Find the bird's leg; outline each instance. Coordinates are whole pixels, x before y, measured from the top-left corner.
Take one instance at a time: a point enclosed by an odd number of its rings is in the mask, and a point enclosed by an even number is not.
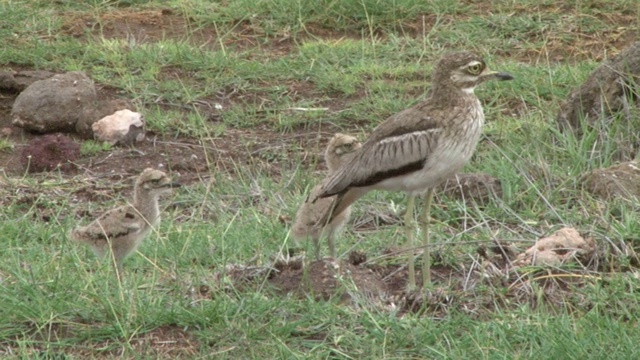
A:
[[[421,225],[423,233],[423,244],[424,250],[423,250],[422,273],[422,281],[423,279],[422,287],[425,288],[431,285],[431,275],[430,270],[431,266],[430,247],[429,234],[430,210],[433,194],[433,189],[429,188],[427,192],[424,196],[424,207],[422,212],[421,221]]]
[[[414,237],[415,229],[414,208],[414,204],[415,196],[410,194],[407,203],[405,215],[404,219],[404,223],[406,233],[407,241],[407,246],[410,252],[408,268],[408,284],[409,290],[414,290],[416,287],[415,273],[414,252]]]
[[[335,246],[334,235],[334,231],[330,231],[327,237],[328,244],[330,257],[334,259],[337,259],[337,256]]]
[[[322,220],[323,226],[323,230],[321,233],[321,237],[324,232],[329,227],[329,223],[333,220],[334,212],[338,206],[343,196],[344,195],[337,195],[332,203],[327,215],[326,219]],[[330,231],[327,237],[328,245],[329,249],[329,253],[332,258],[336,259],[336,254],[335,245],[333,237],[333,231]],[[316,247],[315,250],[316,260],[320,260],[320,252],[319,245],[320,239],[314,239]]]
[[[123,272],[123,259],[115,253],[114,246],[113,242],[112,241],[108,236],[104,230],[104,228],[103,227],[103,232],[107,238],[108,245],[109,251],[106,256],[109,256],[111,261],[114,266],[116,272],[116,276],[119,282],[121,279]]]
[[[314,246],[314,251],[316,260],[320,260],[321,259],[320,254],[320,243],[319,239],[314,239],[316,238],[312,239]]]

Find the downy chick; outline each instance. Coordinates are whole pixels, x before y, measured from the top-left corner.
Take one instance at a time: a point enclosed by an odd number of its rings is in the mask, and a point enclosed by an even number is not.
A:
[[[296,219],[292,228],[292,235],[294,239],[301,240],[309,237],[314,241],[316,259],[320,259],[320,255],[319,242],[320,238],[326,235],[328,240],[330,256],[336,259],[336,253],[334,239],[335,233],[346,223],[350,216],[351,210],[349,207],[336,216],[327,224],[321,223],[323,219],[327,218],[326,213],[331,210],[335,197],[320,198],[316,202],[306,201],[300,207],[296,215]],[[336,133],[328,144],[325,153],[325,159],[328,169],[327,177],[334,172],[344,163],[348,162],[362,145],[355,137],[339,133]],[[310,199],[316,198],[321,190],[322,184],[318,184],[311,191],[309,195]]]
[[[129,255],[134,252],[151,230],[157,228],[160,223],[160,211],[158,201],[159,196],[180,185],[173,182],[163,171],[147,168],[140,175],[135,183],[133,203],[109,210],[88,225],[76,228],[69,233],[69,237],[75,241],[89,245],[97,257],[102,258],[111,254],[119,271],[122,271],[122,262]]]

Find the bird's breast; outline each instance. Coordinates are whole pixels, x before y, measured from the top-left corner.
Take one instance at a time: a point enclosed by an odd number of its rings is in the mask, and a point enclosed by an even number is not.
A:
[[[437,185],[461,170],[474,153],[481,134],[484,121],[484,115],[479,101],[476,106],[470,109],[467,120],[452,128],[439,139],[438,145],[424,161],[422,168],[414,172],[384,180],[372,187],[378,189],[393,191],[402,191],[420,193]]]

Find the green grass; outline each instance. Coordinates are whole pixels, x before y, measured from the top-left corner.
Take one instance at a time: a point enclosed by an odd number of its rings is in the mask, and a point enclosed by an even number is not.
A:
[[[97,154],[101,152],[108,151],[112,149],[112,145],[106,142],[91,140],[87,140],[82,142],[80,149],[80,153],[84,156],[92,156]]]
[[[6,139],[0,139],[0,152],[12,152],[14,148],[14,146],[12,142],[10,140]]]
[[[618,270],[634,266],[631,257],[611,253],[607,264],[616,272],[595,274],[577,285],[561,307],[546,299],[544,289],[531,280],[536,304],[507,301],[483,304],[483,298],[498,299],[507,289],[488,285],[471,293],[456,293],[455,303],[482,304],[475,312],[460,306],[438,317],[429,312],[399,316],[392,308],[344,306],[337,300],[321,301],[274,295],[262,287],[243,292],[213,278],[228,263],[267,264],[274,253],[294,245],[279,217],[291,216],[318,178],[315,158],[303,164],[301,151],[322,152],[284,141],[285,135],[315,136],[329,128],[364,136],[383,119],[425,97],[432,64],[446,50],[466,48],[482,52],[491,67],[515,74],[516,81],[487,84],[476,90],[487,115],[486,134],[466,171],[482,171],[500,178],[505,196],[484,206],[469,206],[445,197],[436,198],[432,231],[441,265],[468,266],[477,260],[476,243],[511,239],[519,248],[567,224],[594,238],[600,247],[637,247],[640,219],[633,201],[602,202],[580,189],[580,174],[616,162],[616,138],[639,130],[619,118],[613,120],[609,137],[603,139],[600,128],[587,131],[581,139],[556,131],[555,118],[560,101],[599,64],[592,56],[622,50],[615,34],[638,38],[640,7],[635,1],[498,1],[488,5],[456,0],[335,1],[261,0],[262,1],[18,1],[0,2],[0,65],[60,71],[79,70],[132,99],[145,115],[149,129],[162,138],[189,137],[211,147],[231,129],[247,131],[236,148],[248,150],[262,139],[250,138],[255,128],[272,133],[274,145],[251,154],[251,167],[240,163],[184,188],[162,202],[174,204],[165,213],[162,225],[125,264],[126,276],[119,284],[108,263],[96,260],[89,250],[67,240],[65,232],[101,210],[124,201],[130,182],[120,182],[112,200],[80,203],[74,191],[86,185],[82,179],[54,175],[1,177],[0,252],[0,355],[9,358],[57,357],[80,358],[338,358],[342,359],[465,358],[498,359],[637,358],[639,283],[632,273]],[[348,229],[338,243],[340,253],[354,246],[375,256],[393,240],[401,242],[404,236],[397,226],[386,226],[374,232],[357,233]],[[154,25],[134,25],[128,38],[113,36],[110,14],[170,10],[172,14],[159,16],[168,31],[151,32]],[[353,219],[365,219],[373,213],[403,214],[405,195],[376,192],[357,202]],[[86,140],[81,153],[87,157],[110,149]],[[67,31],[70,24],[84,21],[95,25],[75,35]],[[1,140],[0,151],[9,152],[15,144]],[[208,296],[197,295],[203,284],[211,289]],[[186,334],[190,342],[186,345],[177,334]],[[293,108],[321,109],[304,112]]]

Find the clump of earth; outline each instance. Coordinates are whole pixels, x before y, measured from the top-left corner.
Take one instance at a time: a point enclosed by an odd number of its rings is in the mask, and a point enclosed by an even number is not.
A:
[[[67,172],[75,168],[74,162],[80,154],[80,145],[65,135],[59,134],[50,134],[32,139],[23,150],[21,154],[21,162],[24,169],[30,173],[49,171],[58,169],[63,172]]]

